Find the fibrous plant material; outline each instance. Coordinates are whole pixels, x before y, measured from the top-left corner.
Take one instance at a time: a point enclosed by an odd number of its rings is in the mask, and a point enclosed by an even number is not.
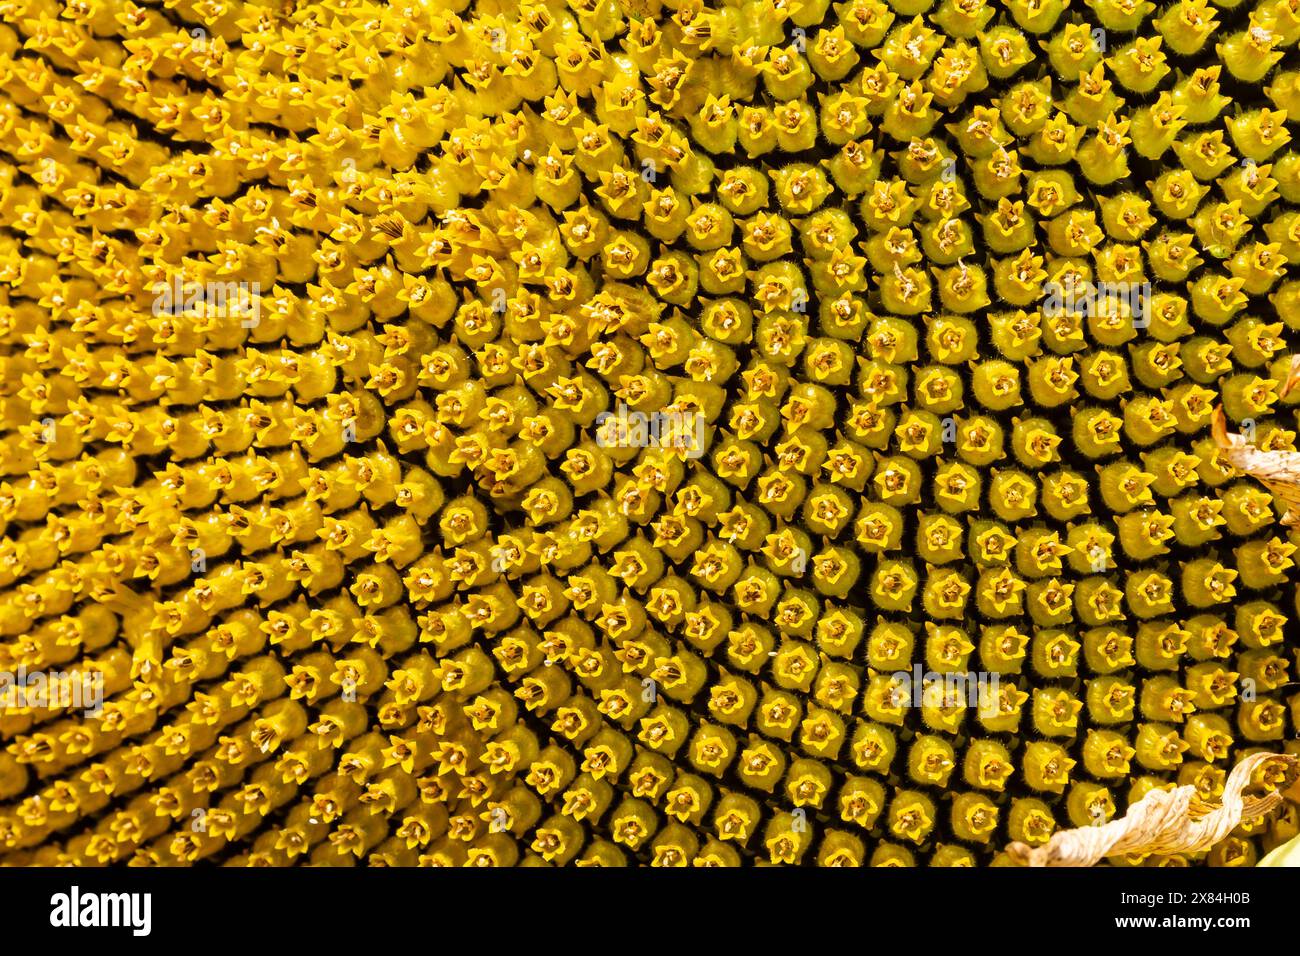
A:
[[[1212,431],[1215,441],[1221,452],[1221,457],[1234,469],[1249,475],[1264,484],[1283,508],[1282,524],[1288,526],[1300,525],[1300,452],[1285,450],[1261,451],[1255,448],[1244,435],[1228,433],[1224,414],[1221,409],[1216,409]]]
[[[1214,405],[1259,454],[1294,453],[1294,395],[1280,395],[1300,319],[1300,157],[1289,146],[1300,97],[1300,0],[871,0],[265,1],[0,0],[0,670],[11,676],[0,713],[0,853],[8,864],[975,865],[1012,862],[1002,848],[1115,818],[1151,791],[1191,785],[1205,802],[1223,797],[1229,768],[1260,750],[1292,752],[1300,701],[1291,688],[1295,548],[1268,488],[1237,472],[1210,430]],[[1241,824],[1217,845],[1158,860],[1245,866],[1297,831],[1295,808]]]
[[[1296,758],[1256,752],[1232,769],[1217,805],[1208,805],[1201,799],[1195,787],[1188,785],[1170,791],[1153,789],[1130,807],[1124,817],[1096,826],[1056,832],[1044,846],[1031,848],[1022,843],[1012,843],[1007,850],[1012,859],[1033,867],[1093,866],[1108,856],[1131,855],[1160,856],[1206,851],[1224,839],[1239,823],[1261,817],[1280,806],[1284,797],[1278,788],[1256,798],[1242,793],[1252,783],[1252,775],[1270,763],[1287,768],[1276,772],[1294,774]]]

